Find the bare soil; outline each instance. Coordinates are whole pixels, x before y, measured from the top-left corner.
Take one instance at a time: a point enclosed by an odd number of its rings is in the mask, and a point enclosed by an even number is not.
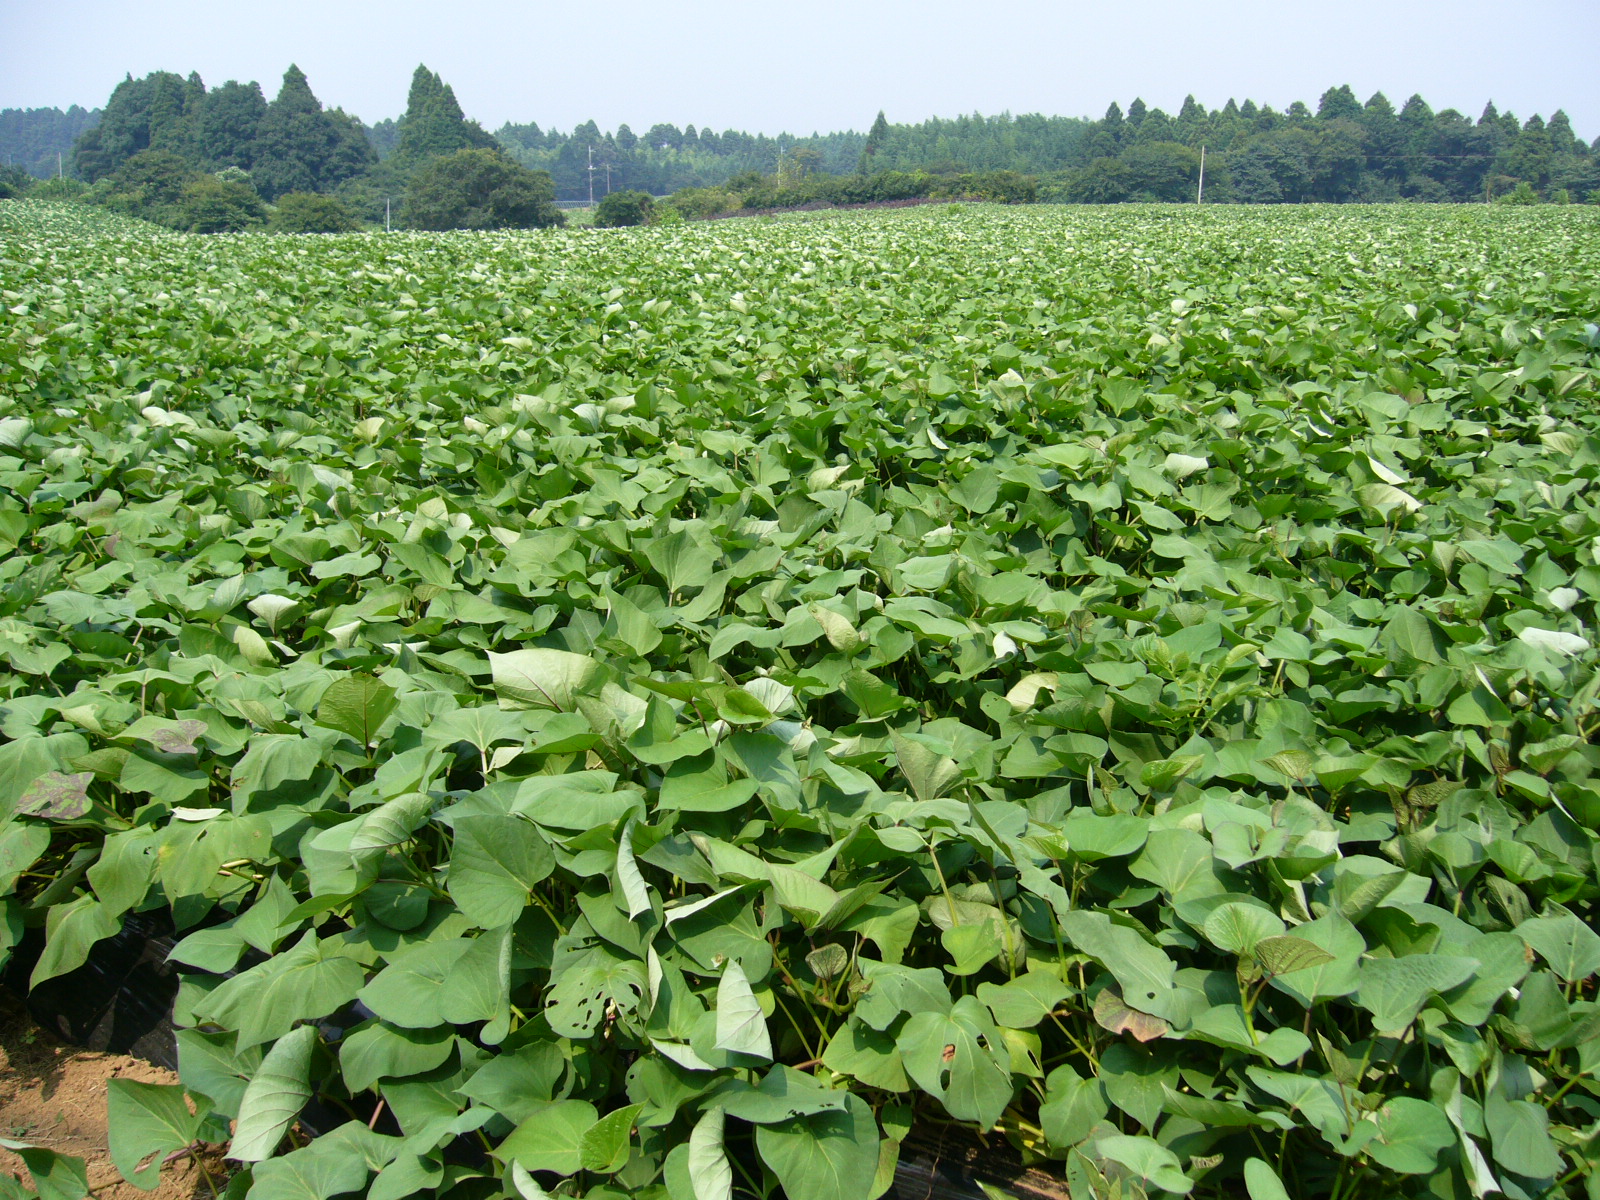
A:
[[[39,1028],[10,993],[0,991],[0,1137],[22,1140],[85,1160],[90,1191],[97,1200],[210,1200],[213,1194],[204,1174],[189,1156],[162,1168],[159,1189],[145,1192],[124,1181],[112,1162],[108,1151],[106,1112],[107,1081],[119,1078],[145,1083],[172,1084],[178,1082],[175,1073],[131,1057],[91,1051],[66,1044]],[[217,1147],[208,1147],[204,1166],[220,1189],[229,1175]],[[0,1148],[0,1170],[30,1183],[26,1167],[17,1156]]]

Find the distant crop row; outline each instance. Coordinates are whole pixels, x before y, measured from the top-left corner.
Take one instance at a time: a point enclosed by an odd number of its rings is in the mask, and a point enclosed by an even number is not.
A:
[[[982,1137],[1083,1196],[1444,1197],[1595,1195],[1600,1104],[1598,683],[1600,214],[1578,210],[920,210],[597,233],[301,238],[162,235],[39,204],[4,203],[0,225],[0,954],[45,931],[34,982],[71,972],[133,912],[168,909],[178,927],[180,1088],[111,1083],[112,1155],[138,1184],[198,1141],[227,1142],[249,1195],[868,1200],[891,1186],[903,1143]],[[40,1192],[77,1198],[81,1168],[43,1147],[22,1150]]]

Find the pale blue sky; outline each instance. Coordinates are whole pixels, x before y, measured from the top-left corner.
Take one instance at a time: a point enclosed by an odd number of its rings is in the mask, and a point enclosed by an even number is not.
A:
[[[1172,0],[1002,0],[984,5],[943,0],[816,0],[799,4],[671,0],[389,2],[185,0],[0,0],[0,107],[100,105],[125,73],[198,70],[209,86],[231,78],[260,80],[270,99],[289,61],[303,67],[319,97],[371,122],[400,114],[412,69],[422,60],[453,84],[465,110],[491,130],[510,119],[566,129],[591,116],[607,129],[625,121],[639,131],[658,121],[770,132],[865,128],[880,107],[895,121],[1002,111],[1099,116],[1113,98],[1126,105],[1137,95],[1174,113],[1189,91],[1210,108],[1246,96],[1281,107],[1299,98],[1313,105],[1327,85],[1349,82],[1362,100],[1381,88],[1398,107],[1412,93],[1476,117],[1488,98],[1523,117],[1565,107],[1581,137],[1600,136],[1600,0],[1349,0],[1183,3]]]

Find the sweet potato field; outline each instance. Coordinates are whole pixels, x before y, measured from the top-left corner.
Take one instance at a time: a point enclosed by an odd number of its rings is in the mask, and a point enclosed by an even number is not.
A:
[[[870,1200],[893,1188],[901,1143],[928,1128],[1003,1148],[1085,1200],[1185,1194],[1258,1200],[1600,1196],[1599,700],[1593,615],[1600,592],[1600,212],[1571,209],[931,209],[608,232],[302,237],[170,235],[63,207],[7,201],[0,224],[0,956],[34,946],[33,983],[70,973],[132,913],[171,911],[181,1085],[110,1084],[111,1154],[136,1184],[197,1143],[226,1143],[234,1196]],[[0,1195],[80,1196],[72,1161],[38,1144]]]

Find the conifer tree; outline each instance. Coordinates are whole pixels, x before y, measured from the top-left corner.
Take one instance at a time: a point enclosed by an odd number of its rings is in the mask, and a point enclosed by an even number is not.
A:
[[[358,123],[338,110],[325,111],[311,90],[303,72],[291,63],[276,99],[269,105],[258,126],[255,157],[252,171],[258,191],[269,200],[290,192],[328,191],[375,163],[376,157]]]
[[[475,122],[466,119],[451,87],[424,65],[419,65],[413,76],[406,111],[399,124],[400,134],[396,157],[411,165],[462,149],[477,148],[494,149],[497,145],[492,137]]]
[[[242,84],[231,80],[208,92],[198,123],[197,150],[202,164],[213,170],[234,166],[249,170],[256,156],[256,140],[259,126],[268,106],[257,83]]]
[[[871,126],[862,150],[858,172],[862,174],[870,173],[877,156],[887,141],[889,134],[889,128],[884,112],[880,110]]]

